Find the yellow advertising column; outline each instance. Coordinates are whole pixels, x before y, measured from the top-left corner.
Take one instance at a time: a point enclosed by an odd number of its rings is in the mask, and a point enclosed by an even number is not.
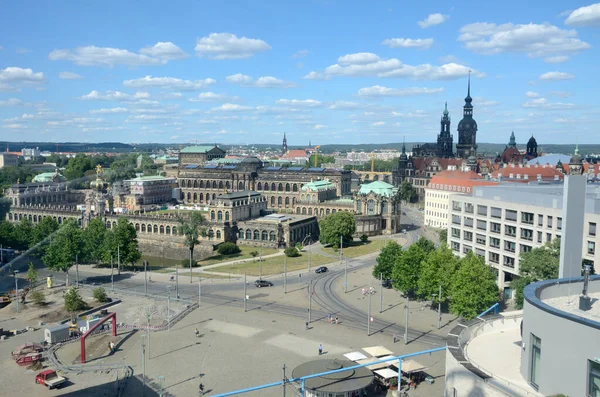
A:
[[[54,286],[53,285],[52,276],[48,276],[47,279],[47,288],[50,289]]]

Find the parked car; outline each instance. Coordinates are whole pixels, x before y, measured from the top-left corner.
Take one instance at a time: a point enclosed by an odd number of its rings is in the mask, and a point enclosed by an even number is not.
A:
[[[392,283],[391,280],[383,280],[382,283],[382,287],[389,289],[393,288],[392,287]]]
[[[405,213],[403,210],[402,215],[406,215],[406,211]]]
[[[404,234],[408,233],[407,232],[407,230],[406,229],[402,229],[401,233],[402,232]]]
[[[328,271],[328,268],[324,266],[320,266],[322,267],[318,267],[315,271],[315,273],[324,273]]]
[[[37,384],[47,385],[48,389],[58,388],[66,382],[66,378],[62,377],[57,374],[55,370],[49,369],[41,372],[37,375],[35,380]]]
[[[269,281],[260,279],[255,281],[255,285],[257,288],[273,286],[273,283]]]

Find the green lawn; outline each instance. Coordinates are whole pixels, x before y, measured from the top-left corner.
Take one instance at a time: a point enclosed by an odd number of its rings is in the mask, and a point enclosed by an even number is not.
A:
[[[222,266],[214,269],[213,271],[236,274],[245,274],[252,276],[258,276],[261,274],[260,269],[260,263],[258,260],[255,262],[248,262]],[[284,255],[272,258],[268,258],[262,261],[262,274],[263,276],[283,273],[283,269]],[[308,253],[303,252],[301,256],[293,258],[287,258],[287,271],[293,271],[308,268]],[[336,259],[315,254],[311,254],[311,272],[317,267],[337,261]]]
[[[385,240],[376,240],[374,241],[369,241],[365,244],[359,241],[355,241],[351,245],[347,247],[343,247],[343,256],[351,258],[364,255],[370,254],[378,251],[385,245]],[[332,255],[339,255],[339,251],[334,251],[332,247],[321,248],[325,252]]]
[[[198,262],[200,266],[206,266],[215,264],[226,261],[240,260],[245,259],[252,258],[251,252],[255,251],[260,252],[260,248],[248,246],[240,245],[241,253],[230,255],[220,255],[215,250],[215,255]],[[278,250],[271,248],[262,248],[262,255],[264,256],[276,253]],[[258,262],[258,255],[257,260]]]

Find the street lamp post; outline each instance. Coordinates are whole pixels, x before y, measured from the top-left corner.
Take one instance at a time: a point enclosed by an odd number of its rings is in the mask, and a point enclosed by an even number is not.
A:
[[[139,337],[141,337],[141,347],[142,355],[143,375],[143,396],[147,395],[146,394],[146,371],[145,350],[145,334],[143,334]]]
[[[248,311],[247,310],[247,282],[246,273],[244,273],[244,295],[243,299],[244,305],[244,312]]]
[[[120,275],[120,244],[119,242],[117,255],[118,257],[118,261],[117,265],[118,269],[118,275]]]
[[[312,301],[312,280],[310,280],[308,288],[309,298],[308,318],[308,322],[310,325],[311,321],[311,317]]]
[[[408,331],[409,311],[409,303],[410,303],[408,295],[407,294],[406,302],[404,307],[405,311],[405,323],[404,342],[406,344],[408,344]]]
[[[259,279],[262,280],[262,245],[259,249]]]
[[[145,296],[149,295],[148,294],[148,287],[147,270],[147,266],[148,262],[146,260],[142,263],[144,264],[144,269],[145,287]]]
[[[383,311],[383,285],[382,273],[380,273],[380,313],[384,312]]]
[[[440,284],[439,289],[438,308],[438,329],[442,328],[441,327],[441,322],[442,318],[441,309],[442,289],[442,287]]]
[[[163,388],[164,376],[159,376],[157,377],[159,384],[159,397],[163,397]]]
[[[14,271],[15,287],[15,296],[17,313],[19,313],[19,304],[18,287],[18,281],[17,274],[20,272],[17,270]]]
[[[284,254],[284,265],[283,263],[284,271],[284,294],[287,294],[287,258]]]
[[[369,293],[368,308],[368,315],[367,322],[368,320],[367,327],[367,336],[370,336],[370,332],[371,314],[371,302],[372,292],[370,289]]]
[[[113,258],[111,254],[111,280],[112,290],[114,293],[114,273],[113,262]]]
[[[198,275],[198,289],[199,293],[198,300],[198,305],[200,308],[201,304],[201,275],[199,270]]]
[[[345,263],[345,280],[344,285],[345,289],[345,293],[347,293],[347,283],[348,285],[347,276],[347,271],[348,261],[347,257],[344,263]]]
[[[171,286],[169,285],[167,286],[168,294],[168,309],[167,313],[168,321],[168,330],[170,333],[170,304],[171,290]]]
[[[309,233],[308,236],[308,272],[310,272],[311,264],[311,245],[312,241],[311,237],[311,233]]]

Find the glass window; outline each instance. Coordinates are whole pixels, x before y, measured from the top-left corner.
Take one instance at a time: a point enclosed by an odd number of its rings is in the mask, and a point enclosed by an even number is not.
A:
[[[472,203],[465,203],[465,212],[469,213],[473,213],[474,211],[474,207]]]
[[[537,234],[537,241],[538,243],[542,243],[543,241],[543,233],[538,231]]]
[[[557,217],[557,229],[560,230],[562,229],[562,219],[561,217]]]
[[[485,245],[486,243],[486,239],[485,235],[477,234],[476,235],[476,240],[477,244]]]
[[[553,226],[553,218],[552,216],[548,216],[547,219],[547,224],[548,228],[552,228]]]
[[[596,223],[591,223],[590,221],[589,226],[589,230],[588,232],[590,236],[595,236],[596,234]]]
[[[550,233],[546,233],[546,242],[551,242],[552,238],[552,234]]]
[[[588,254],[594,255],[595,253],[595,242],[591,241],[588,241],[588,248],[587,250]]]
[[[499,248],[500,246],[500,238],[490,237],[490,246],[493,248]]]
[[[534,214],[532,213],[526,212],[522,212],[521,215],[521,221],[524,223],[529,224],[533,224],[534,218]]]
[[[473,239],[473,233],[468,231],[464,231],[463,234],[463,236],[464,240],[468,241],[472,241]]]
[[[506,210],[506,214],[505,219],[509,221],[516,221],[517,219],[517,211],[513,210]]]
[[[487,228],[487,222],[484,220],[477,220],[477,228],[485,231]]]
[[[501,231],[501,225],[499,223],[491,222],[490,225],[490,231],[494,233],[500,233]]]
[[[479,205],[477,207],[477,211],[478,215],[481,215],[486,216],[487,214],[487,206]]]
[[[539,386],[538,385],[540,369],[541,359],[541,339],[532,334],[531,335],[531,347],[532,345],[531,353],[532,355],[531,360],[530,377],[530,381],[533,387],[537,390]]]
[[[473,218],[465,217],[464,220],[464,226],[473,228]]]
[[[516,228],[515,226],[505,225],[505,235],[513,237],[517,236],[516,235]]]
[[[589,386],[588,395],[591,397],[600,397],[600,363],[590,360],[589,361]]]
[[[502,215],[502,209],[500,208],[495,207],[491,207],[491,217],[500,219]]]
[[[543,226],[543,215],[538,215],[538,226]]]
[[[452,237],[458,237],[459,239],[460,235],[460,229],[454,228],[452,228]]]
[[[489,261],[493,263],[499,263],[499,259],[500,255],[498,253],[490,252],[489,253]]]

